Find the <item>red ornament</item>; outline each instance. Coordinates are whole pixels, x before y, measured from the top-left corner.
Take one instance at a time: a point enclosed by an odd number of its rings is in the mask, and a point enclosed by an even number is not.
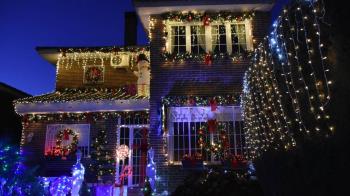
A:
[[[190,14],[188,17],[188,21],[191,22],[193,19],[192,15]]]
[[[208,16],[204,16],[203,19],[203,25],[205,26],[209,26],[210,24],[210,18]]]
[[[217,109],[217,103],[215,99],[212,99],[208,102],[210,102],[211,111],[216,111]]]
[[[207,65],[211,65],[212,63],[212,55],[208,53],[205,55],[205,59],[203,60],[205,60],[205,64]]]
[[[134,84],[129,84],[131,85],[127,85],[126,89],[127,93],[128,94],[132,96],[136,95],[137,93],[136,85]]]
[[[214,133],[215,132],[217,127],[217,123],[216,119],[211,119],[207,121],[208,125],[208,130],[210,133]]]

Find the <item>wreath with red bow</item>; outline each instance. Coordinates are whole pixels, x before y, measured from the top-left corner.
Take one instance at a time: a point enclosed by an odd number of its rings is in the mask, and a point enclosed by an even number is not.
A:
[[[55,153],[53,153],[57,156],[66,156],[73,152],[74,152],[77,150],[78,138],[78,134],[74,131],[71,129],[66,128],[66,129],[61,130],[57,133],[56,138],[56,142]],[[66,141],[70,140],[70,137],[72,137],[72,140],[70,144],[68,145],[62,145],[62,141]]]
[[[95,83],[102,82],[103,78],[103,68],[99,66],[94,66],[90,67],[87,67],[85,73],[85,80],[90,83]]]

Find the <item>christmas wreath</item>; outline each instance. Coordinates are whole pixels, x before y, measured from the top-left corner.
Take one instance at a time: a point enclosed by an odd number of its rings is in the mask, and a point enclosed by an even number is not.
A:
[[[56,142],[55,155],[58,156],[66,156],[73,152],[74,152],[77,150],[78,138],[78,134],[74,131],[72,129],[68,129],[68,128],[59,131],[56,136]],[[72,138],[72,139],[71,143],[67,145],[63,145],[62,142],[65,141],[69,141],[71,136]]]
[[[118,65],[122,62],[122,58],[118,55],[119,56],[113,56],[112,59],[112,64],[114,65]]]
[[[87,67],[85,73],[85,78],[86,82],[92,83],[96,83],[104,81],[103,80],[103,68],[98,66],[93,66],[91,67]]]

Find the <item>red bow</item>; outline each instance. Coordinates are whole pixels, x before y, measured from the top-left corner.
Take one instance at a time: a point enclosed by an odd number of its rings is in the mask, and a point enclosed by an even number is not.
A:
[[[205,57],[205,64],[207,65],[211,65],[212,63],[212,58],[211,54],[206,54]]]
[[[203,21],[203,25],[205,26],[209,26],[210,24],[210,18],[208,16],[204,16]]]
[[[212,99],[208,102],[210,102],[211,111],[216,111],[217,109],[217,103],[215,99]]]
[[[64,134],[63,140],[64,139],[65,140],[69,140],[69,133],[68,129],[65,129],[63,134]]]

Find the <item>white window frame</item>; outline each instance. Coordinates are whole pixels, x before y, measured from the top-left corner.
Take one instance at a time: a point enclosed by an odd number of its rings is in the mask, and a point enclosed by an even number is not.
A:
[[[90,154],[90,128],[91,128],[90,124],[48,124],[46,130],[45,146],[44,150],[44,154],[46,155],[56,147],[56,136],[59,131],[66,128],[69,128],[73,130],[80,129],[87,132],[86,134],[85,132],[85,139],[84,143],[86,143],[86,145],[82,145],[80,141],[82,140],[79,136],[78,138],[78,142],[77,146],[79,150],[81,150],[83,159],[84,158],[88,158]]]
[[[226,37],[227,53],[231,55],[232,53],[232,48],[231,29],[231,25],[241,24],[245,24],[246,42],[248,52],[253,50],[253,44],[252,25],[252,21],[251,19],[247,19],[241,22],[231,22],[227,21],[223,22],[219,21],[213,21],[210,25],[206,26],[205,27],[205,37],[206,45],[205,49],[207,53],[212,52],[212,36],[211,31],[212,25],[225,25],[226,35]],[[166,51],[170,53],[173,53],[172,48],[172,44],[171,46],[172,40],[171,41],[172,34],[171,36],[172,31],[171,27],[174,26],[185,26],[186,30],[186,52],[191,53],[191,26],[199,26],[203,25],[203,22],[181,22],[171,21],[167,20],[165,23],[166,27],[166,31],[168,32],[167,36],[166,45]]]
[[[168,159],[170,164],[179,165],[181,164],[181,161],[174,161],[174,123],[183,123],[188,122],[189,135],[187,136],[189,140],[189,144],[188,155],[191,156],[191,145],[190,127],[191,129],[190,123],[193,122],[195,123],[200,122],[207,122],[208,118],[208,112],[210,109],[210,107],[168,107],[167,119],[168,133],[167,137],[168,151]],[[241,114],[241,106],[219,106],[218,110],[223,112],[217,114],[217,122],[233,122],[235,127],[235,122],[242,122],[243,120]],[[234,138],[234,144],[236,145],[237,140],[236,136],[243,136],[242,130],[241,128],[239,133],[236,133],[236,129],[234,126],[233,128],[235,131],[228,136],[233,134]],[[214,156],[212,153],[210,161],[204,161],[205,164],[218,164],[220,161],[216,161]],[[175,114],[172,112],[176,111],[172,108],[181,108],[181,111],[185,111],[188,110],[189,112]],[[214,142],[214,135],[216,134],[210,133],[210,143]],[[244,150],[244,146],[242,146],[242,141],[241,139],[240,148],[242,154]],[[237,154],[237,147],[234,148],[234,153]],[[197,129],[200,127],[196,127]]]

